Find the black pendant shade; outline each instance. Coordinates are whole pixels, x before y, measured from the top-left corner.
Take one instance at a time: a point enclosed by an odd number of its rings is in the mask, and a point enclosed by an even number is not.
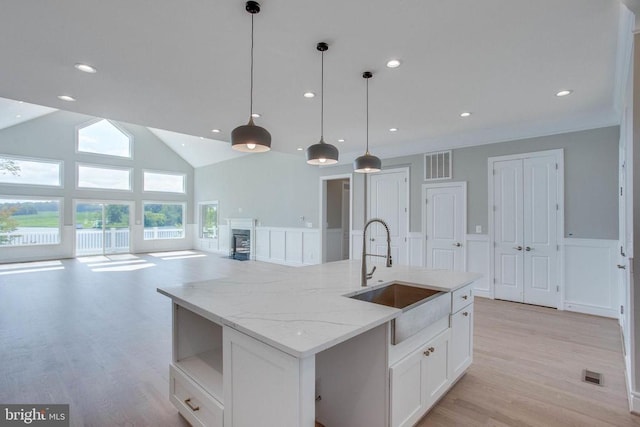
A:
[[[367,152],[362,156],[356,158],[353,164],[355,172],[364,173],[369,173],[378,172],[382,169],[382,164],[381,159]]]
[[[356,158],[353,164],[354,171],[360,173],[368,173],[379,172],[382,168],[382,164],[381,159],[369,153],[368,141],[369,127],[369,118],[368,81],[374,75],[368,71],[363,73],[362,77],[366,79],[366,150],[364,155]]]
[[[338,149],[334,146],[325,142],[323,136],[323,128],[324,106],[323,102],[324,86],[324,52],[328,49],[328,45],[323,42],[317,43],[317,50],[321,52],[322,56],[321,69],[321,136],[319,142],[308,147],[306,153],[307,163],[311,165],[328,165],[337,163],[339,154]]]
[[[271,135],[265,128],[255,125],[252,116],[247,125],[236,127],[231,134],[232,148],[238,151],[255,153],[269,151],[271,146]]]
[[[231,140],[232,148],[238,151],[253,153],[269,151],[271,147],[271,135],[267,130],[254,124],[252,115],[253,113],[253,61],[254,39],[254,27],[253,22],[254,15],[260,12],[260,5],[255,1],[247,1],[246,6],[246,11],[251,14],[251,73],[250,106],[250,116],[248,124],[237,127],[231,132]]]

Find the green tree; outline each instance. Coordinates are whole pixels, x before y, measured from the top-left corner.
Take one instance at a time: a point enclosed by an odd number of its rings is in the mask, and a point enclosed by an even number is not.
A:
[[[17,208],[4,208],[0,209],[0,245],[7,244],[11,243],[12,238],[14,237],[7,235],[17,229],[17,222],[12,216],[16,209]]]
[[[15,163],[15,161],[8,159],[4,158],[0,158],[0,173],[4,175],[8,173],[12,174],[13,175],[19,175],[20,169],[21,171],[20,166]]]

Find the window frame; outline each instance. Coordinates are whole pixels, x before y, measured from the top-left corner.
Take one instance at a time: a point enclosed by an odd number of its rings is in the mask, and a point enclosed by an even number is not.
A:
[[[64,161],[57,159],[42,158],[25,156],[0,154],[0,159],[35,162],[52,164],[56,164],[59,166],[58,171],[58,175],[59,183],[55,185],[39,184],[8,182],[2,182],[0,179],[0,184],[3,185],[20,187],[56,189],[64,189]]]
[[[220,234],[220,223],[219,219],[220,209],[220,205],[218,200],[214,200],[210,201],[206,201],[198,202],[198,239],[204,239],[212,241],[218,241]],[[211,237],[211,238],[203,236],[203,226],[204,228],[203,214],[202,210],[204,206],[209,205],[215,205],[217,206],[217,210],[218,216],[216,224],[217,232],[216,237]]]
[[[84,122],[75,126],[75,151],[76,155],[85,155],[102,157],[107,158],[134,160],[134,138],[132,134],[124,129],[121,125],[111,120],[104,118],[95,118],[85,122]],[[80,136],[79,134],[81,130],[104,120],[108,122],[126,136],[129,141],[129,156],[124,156],[92,152],[88,151],[82,151],[79,146],[80,140]]]
[[[98,164],[82,162],[76,162],[75,186],[76,190],[101,191],[107,191],[122,192],[133,193],[134,190],[133,185],[133,168],[124,166],[116,166],[104,164]],[[96,187],[84,187],[79,185],[80,177],[79,171],[81,166],[99,169],[106,169],[126,171],[129,173],[128,184],[129,182],[129,189],[119,189]]]
[[[187,173],[168,171],[164,171],[148,169],[142,169],[142,192],[145,193],[168,194],[176,194],[187,195]],[[182,191],[178,192],[162,190],[145,190],[145,174],[147,173],[164,175],[177,176],[182,176]]]
[[[171,240],[178,240],[187,238],[186,226],[187,206],[187,202],[183,201],[177,201],[165,200],[161,201],[157,200],[141,200],[141,221],[143,236],[143,241]],[[147,227],[145,227],[145,207],[147,204],[174,205],[182,205],[182,216],[183,220],[182,229],[182,237],[164,238],[153,238],[147,239],[144,234]]]
[[[21,244],[17,245],[0,245],[0,248],[4,249],[22,247],[32,247],[39,246],[37,247],[50,246],[59,246],[63,244],[63,230],[64,208],[64,197],[60,197],[54,196],[50,197],[44,196],[33,196],[9,194],[0,194],[0,203],[5,203],[1,201],[4,200],[37,201],[57,201],[59,205],[58,215],[58,242],[56,243]]]

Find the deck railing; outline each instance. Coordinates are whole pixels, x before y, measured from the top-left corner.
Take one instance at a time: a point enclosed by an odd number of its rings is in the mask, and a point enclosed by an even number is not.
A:
[[[76,229],[76,255],[94,254],[103,251],[108,252],[125,252],[129,251],[130,230],[126,228],[109,228],[104,230],[100,229]],[[9,233],[0,233],[0,246],[18,246],[60,244],[60,230],[51,228],[40,230],[19,230]],[[154,227],[144,229],[143,236],[144,240],[167,239],[184,238],[184,228],[162,228]]]

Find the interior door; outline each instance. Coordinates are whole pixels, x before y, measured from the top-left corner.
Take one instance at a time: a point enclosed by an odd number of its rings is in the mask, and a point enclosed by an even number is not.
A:
[[[523,245],[524,237],[522,192],[523,194],[523,163],[521,159],[498,161],[494,163],[493,176],[494,243],[494,264],[495,298],[521,302],[524,301],[524,268]]]
[[[466,193],[464,183],[451,183],[434,186],[426,186],[426,216],[425,220],[426,234],[426,267],[436,269],[443,269],[451,271],[464,271],[465,267],[464,258],[464,246],[466,203]]]
[[[557,173],[555,156],[541,156],[523,159],[524,183],[524,225],[524,303],[554,307],[558,306],[558,271],[557,214],[558,209],[557,190]]]
[[[369,197],[370,203],[369,218],[380,218],[388,224],[391,237],[391,251],[393,262],[402,265],[408,265],[407,246],[406,240],[408,229],[408,199],[407,195],[408,181],[408,172],[406,169],[390,170],[370,175]],[[385,229],[380,223],[373,223],[367,231],[369,239],[369,253],[381,255],[386,255],[387,243]],[[384,263],[384,258],[371,258],[373,263]]]

